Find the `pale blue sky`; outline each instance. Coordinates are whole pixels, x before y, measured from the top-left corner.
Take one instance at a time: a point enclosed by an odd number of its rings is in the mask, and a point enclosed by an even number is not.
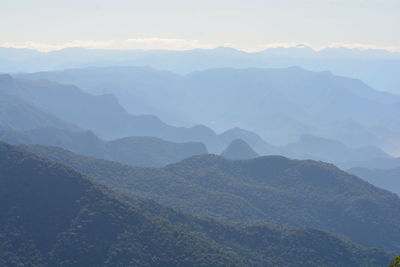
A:
[[[0,45],[37,47],[45,50],[71,46],[114,48],[152,48],[185,49],[197,47],[211,47],[221,45],[229,45],[237,48],[250,50],[259,49],[275,43],[305,43],[317,48],[339,43],[354,45],[372,45],[377,47],[400,48],[400,0],[229,0],[147,0],[143,1],[127,0],[28,0],[0,0]]]

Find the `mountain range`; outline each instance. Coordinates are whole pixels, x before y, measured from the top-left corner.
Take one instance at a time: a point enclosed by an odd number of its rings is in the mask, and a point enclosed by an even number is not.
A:
[[[228,159],[239,160],[249,159],[256,158],[259,156],[246,142],[241,139],[235,139],[235,140],[231,142],[227,148],[220,155]]]
[[[235,127],[218,134],[208,127],[200,125],[189,127],[178,127],[166,124],[153,115],[130,115],[118,102],[112,95],[93,95],[84,92],[74,86],[68,86],[42,80],[34,81],[13,78],[4,74],[0,79],[0,92],[3,96],[0,108],[5,111],[0,114],[1,126],[14,131],[10,134],[3,133],[3,141],[14,143],[34,143],[60,146],[85,155],[117,160],[106,153],[102,152],[103,148],[99,148],[99,138],[95,135],[100,135],[100,139],[117,139],[129,137],[132,141],[132,137],[143,136],[157,137],[172,142],[200,142],[205,144],[209,152],[219,154],[235,139],[241,139],[245,142],[260,155],[282,155],[300,159],[308,158],[325,161],[337,164],[345,169],[362,165],[372,161],[379,165],[382,160],[391,161],[391,157],[375,146],[363,146],[356,148],[349,147],[337,141],[308,134],[302,136],[298,141],[282,146],[272,145],[266,142],[256,133]],[[148,162],[143,166],[160,166],[174,161]],[[144,163],[129,161],[129,157],[122,157],[123,163],[134,164]],[[95,133],[90,134],[84,133],[85,129]],[[30,141],[26,140],[29,134],[33,135]],[[72,136],[79,143],[76,144],[71,140]],[[193,155],[192,151],[187,151],[185,155]],[[169,155],[173,155],[177,151],[171,151]],[[16,131],[25,131],[17,135]],[[23,139],[18,141],[13,140],[17,138]],[[64,131],[76,132],[73,134]],[[83,138],[80,142],[78,136]]]
[[[205,144],[195,142],[183,143],[178,143],[170,142],[154,137],[142,137],[138,136],[130,137],[108,141],[103,141],[90,131],[82,132],[74,132],[53,128],[38,128],[33,130],[21,131],[0,129],[0,140],[12,144],[37,144],[60,147],[85,155],[119,162],[135,166],[139,166],[158,167],[177,162],[194,155],[208,154]]]
[[[348,172],[358,176],[372,184],[378,187],[391,191],[400,195],[400,168],[388,169],[372,169],[360,167],[355,167],[348,170]]]
[[[113,162],[78,155],[62,149],[33,145],[22,147],[41,156],[67,165],[118,191],[131,196],[155,200],[159,203],[197,215],[206,216],[233,222],[256,222],[269,220],[298,227],[312,227],[326,230],[345,236],[362,245],[372,247],[382,247],[394,252],[400,248],[399,235],[400,198],[395,194],[379,189],[356,177],[340,170],[333,165],[321,162],[292,160],[278,156],[269,156],[243,161],[231,161],[215,155],[195,156],[160,169],[132,167]]]
[[[199,71],[184,75],[178,75],[174,73],[139,67],[109,67],[105,68],[88,68],[18,75],[26,79],[46,79],[68,84],[75,84],[85,91],[94,94],[113,93],[131,114],[151,113],[156,115],[166,122],[183,125],[204,124],[218,131],[238,127],[255,132],[270,143],[276,145],[283,145],[294,141],[302,135],[309,134],[339,141],[351,147],[370,146],[378,146],[397,156],[399,148],[399,129],[400,96],[377,91],[358,80],[333,75],[329,72],[312,72],[296,67],[280,69],[236,69],[228,68]]]
[[[55,117],[66,124],[78,125],[75,130],[80,129],[90,130],[103,139],[111,139],[135,136],[149,136],[158,137],[169,141],[180,142],[196,141],[205,143],[210,151],[221,151],[234,139],[238,136],[245,138],[249,137],[250,142],[257,142],[262,143],[255,134],[251,134],[238,128],[229,130],[219,136],[211,129],[202,125],[198,125],[190,127],[178,127],[166,124],[154,115],[131,115],[121,106],[113,95],[107,94],[98,96],[83,92],[75,86],[67,86],[47,81],[31,81],[19,79],[15,79],[8,75],[1,75],[0,80],[0,94],[15,98],[24,103],[19,105],[20,109],[16,112],[0,113],[4,115],[4,122],[17,121],[13,114],[23,113],[25,117],[33,116],[30,110],[25,109],[23,105],[34,107],[42,113],[46,113],[50,119]],[[26,122],[28,126],[8,125],[13,130],[26,130],[36,128],[56,128],[63,129],[67,127],[46,123],[45,119],[30,127],[33,119]]]
[[[4,128],[10,129],[27,130],[44,127],[51,127],[68,130],[79,130],[79,128],[56,117],[51,115],[24,101],[16,95],[8,94],[5,90],[12,78],[6,75],[0,75],[0,125]]]
[[[304,45],[290,48],[275,48],[253,53],[224,48],[177,51],[111,51],[72,48],[44,54],[33,50],[0,48],[0,69],[12,74],[0,74],[0,266],[305,266],[386,266],[400,249],[400,199],[399,195],[400,139],[400,95],[379,90],[396,91],[400,54],[383,50],[327,49],[316,51]]]
[[[0,216],[0,266],[200,266],[274,266],[279,265],[298,266],[299,262],[308,266],[380,266],[389,262],[389,256],[382,251],[366,249],[328,233],[313,229],[295,229],[271,225],[233,226],[186,215],[148,201],[134,200],[113,192],[74,170],[58,163],[46,160],[7,144],[0,143],[0,212],[6,216]]]
[[[373,49],[366,50],[341,47],[337,48],[328,48],[318,51],[304,45],[300,45],[292,47],[282,47],[270,48],[257,52],[246,52],[227,47],[220,47],[213,49],[197,49],[185,51],[147,50],[109,50],[74,48],[70,48],[44,53],[28,49],[0,48],[0,72],[32,72],[71,68],[78,68],[92,66],[111,66],[115,65],[132,66],[148,66],[185,74],[191,72],[214,68],[228,67],[239,68],[257,67],[266,68],[277,68],[299,66],[316,71],[324,71],[329,70],[338,75],[349,76],[363,80],[373,87],[382,90],[400,93],[399,85],[400,54],[385,50]]]

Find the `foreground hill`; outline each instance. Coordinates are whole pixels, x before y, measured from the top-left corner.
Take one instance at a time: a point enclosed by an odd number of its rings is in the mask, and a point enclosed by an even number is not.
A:
[[[371,169],[359,167],[355,167],[348,170],[348,172],[358,176],[362,178],[372,184],[376,186],[398,194],[400,196],[400,168],[390,169]]]
[[[129,137],[108,141],[103,141],[90,131],[82,132],[74,132],[53,128],[39,128],[37,129],[22,131],[18,131],[6,129],[0,129],[0,141],[6,142],[12,144],[39,144],[43,145],[61,147],[80,154],[99,158],[111,160],[135,166],[160,167],[171,163],[175,163],[193,155],[200,155],[208,153],[204,144],[196,142],[180,143],[169,142],[155,137]]]
[[[153,199],[161,203],[196,214],[210,216],[236,222],[249,222],[271,220],[290,225],[315,227],[343,235],[365,246],[382,247],[392,250],[400,250],[400,197],[383,190],[379,189],[356,177],[342,171],[330,164],[320,162],[292,160],[277,156],[262,157],[244,161],[231,161],[215,155],[196,156],[161,169],[149,168],[135,168],[112,162],[80,156],[61,149],[37,146],[23,146],[43,157],[64,163],[119,191],[132,195]]]
[[[90,179],[71,169],[55,162],[45,160],[6,144],[0,142],[0,213],[5,216],[0,216],[0,266],[274,266],[278,265],[293,266],[380,266],[389,262],[388,255],[379,251],[365,249],[318,230],[306,229],[295,230],[286,228],[263,225],[244,227],[234,227],[181,214],[153,203],[127,199],[96,184]]]
[[[221,265],[225,262],[236,266],[241,260],[194,235],[188,233],[146,213],[98,185],[92,183],[89,179],[73,170],[56,163],[43,160],[31,154],[16,149],[4,144],[0,144],[0,199],[0,212],[4,215],[0,219],[0,245],[2,255],[0,265],[7,266],[29,265],[34,266],[111,266],[122,265],[149,266],[200,265]]]

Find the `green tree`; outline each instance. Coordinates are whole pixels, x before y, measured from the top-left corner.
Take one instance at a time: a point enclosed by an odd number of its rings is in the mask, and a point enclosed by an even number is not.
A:
[[[396,256],[393,261],[389,266],[390,267],[400,267],[400,256]]]

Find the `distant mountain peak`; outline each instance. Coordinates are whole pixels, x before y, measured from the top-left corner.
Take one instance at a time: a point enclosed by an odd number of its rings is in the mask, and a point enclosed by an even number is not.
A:
[[[250,159],[255,158],[259,156],[244,140],[240,139],[234,139],[229,145],[223,152],[221,155],[226,158],[230,159],[239,160]]]

